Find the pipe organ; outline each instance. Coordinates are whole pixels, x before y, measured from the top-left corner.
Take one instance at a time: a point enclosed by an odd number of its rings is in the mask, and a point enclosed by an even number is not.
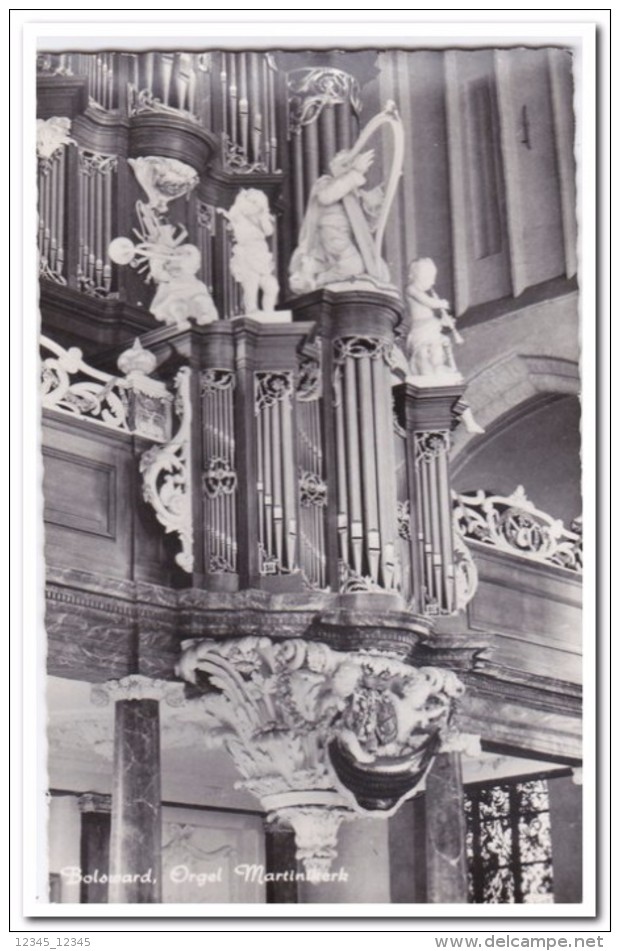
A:
[[[237,486],[233,416],[234,371],[228,369],[212,368],[201,372],[201,383],[203,424],[203,472],[202,481],[204,496],[205,540],[205,563],[210,573],[237,573],[237,563],[236,492]]]
[[[403,180],[422,210],[442,191],[428,169],[442,161],[442,137],[413,169],[422,184],[402,178],[404,154],[425,147],[412,120],[418,105],[397,76],[374,66],[375,52],[222,50],[198,52],[143,51],[39,55],[38,242],[42,324],[55,358],[42,369],[49,429],[48,482],[71,463],[88,488],[76,518],[62,476],[53,526],[65,533],[84,525],[79,542],[50,548],[53,587],[56,556],[71,585],[86,583],[84,565],[64,562],[83,546],[95,564],[97,606],[122,600],[118,623],[96,651],[86,642],[75,677],[105,678],[109,661],[120,675],[115,692],[116,782],[112,806],[116,866],[135,871],[142,859],[125,829],[146,829],[146,853],[159,851],[159,706],[173,680],[191,683],[179,703],[195,703],[188,721],[225,745],[268,820],[296,830],[298,858],[326,869],[334,856],[337,826],[357,814],[390,815],[419,789],[437,756],[458,783],[458,700],[474,678],[474,656],[487,645],[453,619],[474,594],[478,576],[462,532],[456,539],[449,465],[451,432],[464,410],[465,382],[457,370],[447,335],[447,304],[421,272],[398,286],[414,228],[439,263],[441,216],[419,215],[386,242],[386,225]],[[55,643],[71,651],[70,604],[61,590]],[[359,130],[363,102],[383,95],[380,111]],[[132,806],[142,801],[142,781],[148,781],[149,821]],[[91,625],[75,624],[81,640],[105,625],[97,615]],[[86,457],[89,426],[99,426],[94,459]],[[100,507],[96,517],[86,510],[92,497]],[[155,888],[139,901],[159,901]],[[133,744],[150,755],[130,757]]]
[[[300,227],[311,188],[318,177],[329,172],[329,163],[336,153],[351,146],[358,132],[361,107],[359,84],[355,78],[343,70],[326,66],[292,69],[287,75],[288,111],[288,131],[293,190],[293,213],[296,230]]]
[[[397,398],[398,335],[403,316],[395,292],[317,291],[292,300],[293,323],[261,325],[243,315],[243,287],[231,264],[238,243],[227,214],[241,188],[260,188],[268,195],[271,221],[268,245],[277,272],[279,259],[286,263],[285,235],[301,224],[312,185],[320,175],[330,174],[331,158],[355,142],[362,107],[358,79],[331,63],[279,70],[272,53],[252,51],[149,52],[42,55],[38,68],[47,81],[83,76],[90,105],[72,123],[67,119],[42,120],[41,132],[51,137],[39,160],[39,253],[42,278],[97,298],[123,301],[147,296],[154,277],[144,264],[158,240],[174,254],[189,242],[197,248],[198,275],[217,306],[218,325],[191,328],[187,352],[196,371],[192,392],[201,409],[193,414],[192,439],[200,440],[191,482],[194,548],[192,577],[211,587],[283,586],[349,595],[391,594],[422,615],[453,613],[456,603],[447,453],[455,392],[445,405],[440,425],[420,424],[419,413],[435,388]],[[124,269],[109,254],[110,241],[121,233],[138,239]],[[153,220],[144,218],[141,188],[155,187],[160,209]],[[156,179],[135,181],[126,162],[145,156]],[[158,330],[151,346],[156,354],[163,338]],[[282,215],[281,194],[291,202],[287,215]],[[287,132],[288,151],[277,150]]]
[[[38,191],[39,201],[37,242],[39,258],[39,269],[41,277],[60,284],[66,284],[66,211],[65,198],[67,166],[66,145],[62,145],[48,159],[39,159],[38,168]]]
[[[78,217],[78,253],[77,276],[78,284],[83,291],[94,296],[107,296],[112,290],[113,272],[108,250],[113,234],[113,219],[116,201],[115,186],[115,174],[118,164],[118,156],[103,154],[80,148],[78,152],[78,184],[77,195]]]

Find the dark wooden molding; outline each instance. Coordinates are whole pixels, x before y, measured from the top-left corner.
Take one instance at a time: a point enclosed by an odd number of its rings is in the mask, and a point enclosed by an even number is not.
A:
[[[215,136],[194,122],[179,115],[155,112],[133,115],[129,120],[128,155],[133,158],[156,155],[178,160],[192,167],[201,177],[205,174],[217,147],[217,140]]]
[[[87,78],[78,76],[52,75],[38,74],[36,83],[37,101],[37,118],[48,119],[54,116],[60,116],[73,119],[85,111],[88,105]]]

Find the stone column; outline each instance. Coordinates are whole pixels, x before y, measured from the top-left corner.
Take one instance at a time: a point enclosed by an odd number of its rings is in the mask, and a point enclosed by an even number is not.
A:
[[[79,881],[80,873],[79,825],[80,819],[76,795],[52,795],[50,799],[48,820],[49,838],[48,863],[50,878],[50,901],[62,903],[77,903],[79,899],[80,885]]]
[[[291,829],[274,823],[267,823],[265,831],[265,850],[266,870],[267,874],[289,873],[281,880],[270,881],[266,883],[266,902],[279,904],[290,903],[298,903],[298,886],[296,881],[289,880],[298,869],[296,854],[295,832]]]
[[[426,778],[426,841],[427,899],[428,903],[466,903],[468,899],[467,865],[465,840],[466,826],[460,752],[438,753]]]
[[[94,793],[84,793],[78,800],[81,817],[80,856],[80,866],[82,873],[82,880],[80,884],[80,903],[108,903],[108,886],[107,879],[109,872],[110,830],[111,798],[109,795]]]
[[[581,775],[550,777],[547,782],[549,799],[549,816],[550,820],[553,869],[553,891],[555,903],[573,903],[582,901],[582,802]]]
[[[161,901],[161,794],[159,704],[170,684],[160,681],[153,681],[141,675],[131,675],[118,681],[112,681],[93,690],[93,701],[100,705],[115,701],[115,724],[111,828],[109,902],[114,903],[145,903]]]

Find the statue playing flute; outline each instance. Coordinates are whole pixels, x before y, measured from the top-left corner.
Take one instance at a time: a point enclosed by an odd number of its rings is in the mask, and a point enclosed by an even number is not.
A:
[[[409,281],[406,288],[406,295],[411,323],[406,345],[406,351],[411,377],[416,382],[428,385],[439,385],[462,380],[453,355],[452,341],[458,344],[465,342],[456,328],[455,318],[449,313],[449,302],[439,297],[434,289],[437,276],[436,264],[429,258],[420,258],[410,263],[408,275]],[[471,409],[467,407],[462,414],[462,420],[469,433],[480,433],[485,432],[474,419]]]

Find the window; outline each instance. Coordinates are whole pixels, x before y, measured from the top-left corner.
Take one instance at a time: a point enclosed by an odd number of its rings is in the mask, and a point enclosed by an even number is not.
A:
[[[525,781],[506,781],[499,784],[469,787],[466,791],[467,847],[469,866],[469,902],[474,903],[516,903],[553,902],[553,888],[549,804],[546,780],[537,779]]]

